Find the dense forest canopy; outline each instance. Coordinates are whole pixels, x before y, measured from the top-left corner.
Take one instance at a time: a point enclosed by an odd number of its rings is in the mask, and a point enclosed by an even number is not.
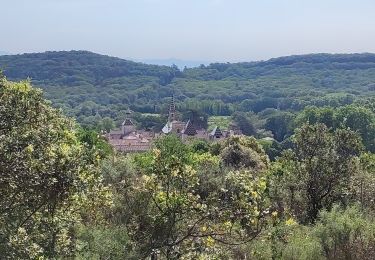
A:
[[[217,63],[181,71],[175,66],[169,67],[143,64],[84,51],[66,51],[29,54],[0,56],[0,67],[10,80],[20,80],[30,77],[33,84],[45,90],[45,95],[56,106],[63,108],[69,115],[74,116],[82,123],[108,117],[118,121],[122,119],[123,113],[129,105],[132,110],[143,113],[165,113],[170,97],[174,92],[180,110],[197,109],[210,115],[231,115],[234,111],[253,112],[258,113],[270,107],[281,110],[298,111],[310,105],[319,106],[338,106],[350,104],[363,97],[375,96],[375,54],[316,54],[284,57],[258,62],[236,63]]]

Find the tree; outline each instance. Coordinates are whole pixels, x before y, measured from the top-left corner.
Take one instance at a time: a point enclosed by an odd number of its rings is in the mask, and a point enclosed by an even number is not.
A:
[[[101,191],[100,184],[95,168],[96,161],[94,153],[86,153],[85,149],[78,141],[73,121],[61,115],[59,111],[51,108],[49,102],[45,101],[41,91],[32,88],[28,82],[12,83],[3,78],[0,81],[0,178],[0,205],[1,209],[0,222],[0,251],[3,258],[22,259],[37,258],[42,257],[53,258],[57,256],[69,255],[74,248],[72,237],[73,227],[80,219],[80,208],[84,209],[95,202],[88,203],[84,198],[92,199],[93,190],[95,190],[96,196],[100,197]]]
[[[109,132],[115,128],[115,124],[113,119],[109,117],[104,117],[99,123],[98,127],[100,131],[101,130],[104,131]]]
[[[351,177],[350,194],[352,203],[359,203],[362,209],[368,209],[375,210],[375,202],[373,198],[373,192],[375,188],[375,154],[367,153],[363,153],[360,158],[360,167],[361,165],[360,171],[354,173]]]
[[[185,120],[190,120],[193,125],[194,125],[196,129],[206,129],[208,125],[208,116],[207,114],[196,110],[191,109],[182,114],[182,119]]]
[[[94,158],[95,161],[97,155],[101,158],[105,158],[109,156],[113,153],[113,147],[98,133],[94,130],[90,130],[82,128],[79,128],[77,132],[77,136],[80,143],[84,145],[86,152],[89,153],[88,158]]]
[[[325,124],[328,128],[331,128],[336,127],[335,118],[335,112],[334,108],[330,107],[316,108],[318,107],[308,107],[300,113],[297,118],[297,122],[298,126],[302,126],[305,123],[314,124],[321,123]]]
[[[251,137],[244,137],[234,136],[224,141],[222,145],[221,156],[224,165],[228,167],[232,167],[236,169],[245,168],[250,168],[256,171],[261,171],[267,168],[269,162],[268,158],[263,149],[257,142],[255,138]]]
[[[333,203],[344,202],[347,198],[346,194],[350,184],[350,178],[355,172],[359,170],[358,157],[362,148],[360,140],[356,134],[349,130],[344,130],[338,129],[331,133],[324,124],[309,125],[307,124],[297,130],[294,142],[295,146],[293,150],[285,154],[279,161],[281,164],[277,171],[275,176],[282,176],[286,178],[285,183],[289,188],[287,203],[293,213],[299,215],[302,221],[313,222],[315,221],[320,210],[326,208],[330,208]]]
[[[232,246],[249,242],[258,235],[264,225],[264,220],[267,215],[267,206],[265,194],[267,185],[265,176],[250,169],[243,169],[222,174],[214,172],[220,169],[218,157],[212,156],[206,153],[192,153],[177,137],[168,136],[156,142],[155,148],[151,153],[136,156],[136,161],[138,176],[126,192],[137,199],[136,208],[130,213],[126,223],[130,236],[135,243],[138,251],[144,257],[150,256],[155,259],[160,253],[169,260],[183,256],[190,258],[208,251],[219,255],[226,252],[221,250],[217,245],[225,245]],[[207,169],[212,169],[212,174],[208,174]],[[210,178],[221,178],[220,182]],[[206,185],[210,183],[218,183],[219,185]]]
[[[211,144],[208,141],[204,140],[193,140],[193,142],[191,142],[190,146],[193,151],[193,152],[201,154],[209,152],[211,148]]]
[[[369,109],[365,107],[361,106],[353,105],[346,106],[337,108],[326,107],[322,108],[310,107],[304,110],[298,117],[297,121],[299,126],[307,122],[311,124],[322,123],[332,130],[339,129],[350,129],[356,132],[361,136],[363,143],[368,151],[375,152],[375,114]]]
[[[354,131],[358,132],[362,139],[364,145],[368,151],[375,152],[375,114],[371,110],[364,107],[354,106],[345,106],[347,107],[342,107],[338,109],[337,114],[335,119],[338,126],[342,128],[348,128]]]
[[[280,142],[284,140],[287,136],[291,135],[293,131],[293,125],[294,115],[290,113],[286,112],[281,112],[283,113],[278,113],[267,118],[265,125],[265,129],[268,130],[272,131],[273,135],[276,140]]]
[[[256,130],[254,126],[247,117],[245,113],[243,112],[235,112],[232,116],[232,118],[236,125],[237,125],[244,135],[246,135],[251,136],[256,134]]]

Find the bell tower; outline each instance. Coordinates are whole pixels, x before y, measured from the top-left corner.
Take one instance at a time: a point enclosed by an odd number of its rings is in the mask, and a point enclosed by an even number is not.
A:
[[[126,112],[126,117],[122,124],[122,133],[123,135],[127,135],[133,132],[135,132],[135,126],[132,121],[130,117],[131,115],[131,111],[128,107],[128,110]]]
[[[171,122],[176,120],[176,108],[175,103],[174,94],[173,92],[171,102],[169,108],[169,114],[168,121]]]

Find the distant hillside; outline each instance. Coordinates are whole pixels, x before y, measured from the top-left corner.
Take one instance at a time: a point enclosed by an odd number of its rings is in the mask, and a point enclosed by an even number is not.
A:
[[[145,60],[139,60],[142,62],[149,64],[162,65],[169,66],[176,65],[178,68],[183,69],[186,67],[189,68],[197,67],[203,64],[207,65],[209,63],[205,61],[193,61],[189,60],[171,59],[147,59]]]
[[[276,58],[271,59],[267,61],[240,63],[218,63],[209,65],[205,69],[210,71],[211,76],[215,78],[224,78],[232,76],[238,76],[248,78],[252,78],[262,76],[273,75],[286,76],[285,73],[288,72],[288,74],[292,73],[296,75],[301,74],[310,74],[319,70],[329,71],[340,70],[343,74],[345,70],[366,70],[375,68],[375,54],[310,54],[308,55],[299,55]],[[202,67],[197,70],[202,72]]]
[[[12,54],[4,51],[2,51],[0,49],[0,56],[5,55],[10,55]]]
[[[296,111],[308,105],[322,106],[326,105],[337,106],[351,103],[361,97],[375,96],[375,54],[316,54],[275,58],[267,61],[240,63],[219,63],[179,71],[177,67],[149,65],[83,51],[71,51],[69,52],[51,52],[4,56],[0,56],[0,67],[9,79],[18,80],[30,77],[35,84],[45,89],[46,95],[54,104],[63,108],[69,113],[76,116],[80,121],[88,117],[103,117],[108,116],[119,120],[124,110],[129,106],[136,111],[150,113],[165,111],[173,90],[181,109],[193,108],[202,110],[212,115],[230,115],[234,110],[259,112],[269,108]]]
[[[53,85],[59,85],[70,86],[79,85],[83,83],[94,84],[100,84],[103,80],[121,77],[146,76],[159,78],[161,84],[167,84],[174,77],[174,73],[178,72],[170,67],[164,66],[149,65],[93,53],[85,51],[63,51],[59,52],[54,52],[36,53],[6,56],[0,58],[0,66],[8,77],[12,79],[24,79],[28,77],[32,78],[35,82],[44,86]]]

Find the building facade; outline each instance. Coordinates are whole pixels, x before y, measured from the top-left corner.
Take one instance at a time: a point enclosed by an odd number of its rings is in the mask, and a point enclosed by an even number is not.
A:
[[[131,110],[127,111],[125,120],[123,122],[120,130],[111,130],[106,136],[108,141],[117,151],[127,153],[147,152],[151,147],[153,140],[158,137],[163,135],[174,134],[180,137],[182,141],[187,142],[190,140],[199,139],[211,141],[227,138],[232,135],[236,135],[241,134],[237,131],[229,130],[222,130],[216,125],[212,131],[205,129],[197,129],[191,120],[184,122],[177,119],[176,112],[176,107],[174,97],[173,95],[169,108],[168,120],[162,129],[161,133],[155,133],[143,130],[137,130],[131,118]]]

